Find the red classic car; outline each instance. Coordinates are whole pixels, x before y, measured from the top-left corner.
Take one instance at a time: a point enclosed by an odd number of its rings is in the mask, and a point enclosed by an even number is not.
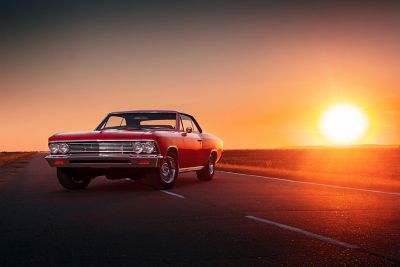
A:
[[[175,184],[179,172],[196,171],[199,181],[208,181],[213,178],[215,171],[215,165],[222,156],[223,146],[222,140],[211,134],[204,133],[193,116],[175,111],[158,111],[141,110],[135,111],[115,112],[108,114],[94,131],[87,132],[59,133],[50,137],[48,141],[50,153],[46,158],[50,166],[57,168],[57,174],[60,184],[69,190],[85,188],[93,178],[104,175],[109,179],[129,178],[134,179],[148,178],[155,189],[169,189]]]

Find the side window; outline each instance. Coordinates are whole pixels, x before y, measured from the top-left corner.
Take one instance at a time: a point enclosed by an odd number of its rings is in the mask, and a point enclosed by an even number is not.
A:
[[[103,129],[112,128],[117,128],[122,126],[126,126],[126,123],[125,118],[124,118],[120,116],[110,116],[107,122],[104,126]]]
[[[199,131],[196,125],[193,121],[194,120],[191,120],[192,124],[193,133],[194,132],[199,133]]]
[[[192,125],[192,123],[190,119],[190,118],[184,115],[181,115],[181,119],[183,131],[186,131],[187,127],[192,127],[193,129]]]
[[[185,115],[181,115],[181,120],[183,131],[186,131],[187,126],[188,127],[190,127],[194,130],[192,131],[198,133],[199,131],[196,125],[192,120],[191,118]]]

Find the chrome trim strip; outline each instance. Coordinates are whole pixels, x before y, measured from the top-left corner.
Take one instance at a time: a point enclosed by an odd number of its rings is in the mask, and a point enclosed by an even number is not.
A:
[[[99,159],[110,158],[119,158],[123,157],[123,158],[144,159],[146,158],[155,159],[153,158],[160,159],[164,157],[161,155],[139,155],[119,154],[89,154],[91,155],[83,154],[51,154],[45,157],[48,158],[66,159],[77,158],[93,158],[98,157]]]
[[[153,168],[160,167],[159,165],[161,164],[163,156],[159,155],[138,155],[106,154],[90,155],[74,154],[70,155],[49,155],[45,157],[48,163],[52,167],[75,168],[83,167],[90,168],[110,168],[114,167],[131,168]],[[148,159],[150,162],[147,164],[142,165],[135,160]],[[80,160],[91,160],[95,161],[98,160],[98,162],[70,162],[75,160],[79,161]],[[111,162],[114,160],[125,160],[129,162]],[[56,164],[56,160],[63,160],[63,164]]]
[[[179,173],[185,172],[196,171],[200,170],[204,168],[204,166],[198,166],[194,167],[180,168],[179,169]]]
[[[141,142],[152,141],[156,143],[156,140],[152,139],[94,139],[90,140],[64,140],[50,141],[47,143],[63,143],[88,142],[119,142],[117,141],[124,142],[134,142],[138,141]]]
[[[71,154],[88,153],[93,153],[98,154],[99,152],[104,153],[115,153],[119,151],[111,150],[104,150],[98,151],[100,150],[93,151],[78,150],[74,150],[66,154]],[[131,154],[136,153],[132,150],[128,150],[124,151],[120,151],[120,154]],[[58,154],[52,154],[55,155],[60,155]],[[145,155],[147,154],[143,153],[141,154],[145,154]],[[150,155],[152,154],[148,154],[146,155]]]

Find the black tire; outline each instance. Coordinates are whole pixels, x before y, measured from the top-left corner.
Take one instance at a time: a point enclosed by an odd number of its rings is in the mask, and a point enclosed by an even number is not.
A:
[[[77,190],[86,188],[91,181],[91,178],[87,178],[83,177],[72,170],[68,170],[60,168],[57,168],[57,175],[59,183],[65,188],[69,190]]]
[[[155,189],[159,190],[164,189],[168,189],[172,188],[176,181],[178,176],[178,166],[177,161],[175,157],[171,155],[167,155],[163,160],[162,166],[159,168],[153,170],[149,175],[151,186]]]
[[[204,168],[196,172],[198,180],[203,181],[210,181],[212,180],[215,173],[216,165],[216,157],[213,155],[215,154],[211,154],[208,161],[207,162],[204,167]]]

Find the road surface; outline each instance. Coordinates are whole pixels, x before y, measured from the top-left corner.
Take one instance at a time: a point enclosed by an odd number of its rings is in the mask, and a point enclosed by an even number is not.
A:
[[[169,191],[155,191],[145,184],[126,180],[107,181],[104,177],[97,177],[89,186],[87,190],[70,192],[63,190],[57,182],[54,169],[48,167],[43,154],[37,154],[24,162],[14,163],[0,169],[0,266],[223,266],[310,265],[383,265],[387,266],[400,264],[400,194],[389,194],[298,183],[246,175],[218,172],[212,182],[198,182],[194,173],[182,174],[175,187]]]

